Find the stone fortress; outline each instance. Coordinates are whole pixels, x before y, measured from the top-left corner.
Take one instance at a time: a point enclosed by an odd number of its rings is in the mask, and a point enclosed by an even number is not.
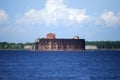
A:
[[[44,51],[74,51],[85,50],[85,39],[79,39],[79,36],[75,36],[74,38],[70,39],[65,39],[59,38],[61,39],[56,39],[56,35],[54,33],[50,33],[46,35],[46,38],[37,38],[35,41],[35,50]]]

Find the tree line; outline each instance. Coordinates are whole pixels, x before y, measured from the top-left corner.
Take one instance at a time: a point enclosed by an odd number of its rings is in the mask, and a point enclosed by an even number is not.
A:
[[[120,41],[86,41],[85,44],[88,45],[93,45],[97,46],[98,49],[120,49]],[[36,44],[33,42],[19,43],[14,43],[4,42],[0,42],[0,49],[17,49],[24,50],[24,46],[28,45],[33,46]]]
[[[13,49],[24,50],[24,46],[28,45],[33,46],[34,46],[34,42],[30,42],[22,43],[14,43],[4,42],[0,42],[0,49]]]
[[[120,49],[120,41],[86,41],[86,45],[93,45],[97,46],[98,49]]]

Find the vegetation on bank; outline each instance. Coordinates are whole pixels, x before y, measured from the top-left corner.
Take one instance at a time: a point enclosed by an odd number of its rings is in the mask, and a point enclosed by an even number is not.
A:
[[[86,41],[86,45],[93,45],[97,46],[98,49],[116,49],[120,50],[120,41]]]
[[[0,42],[0,49],[13,49],[24,50],[26,45],[27,47],[28,45],[34,47],[34,43],[33,42],[21,43],[12,43],[4,42]]]
[[[84,44],[89,45],[93,45],[97,47],[97,49],[116,49],[120,50],[120,41],[86,41],[86,43]],[[0,49],[15,49],[22,50],[26,49],[25,46],[30,46],[34,48],[35,43],[34,42],[20,43],[14,43],[4,42],[0,42]]]

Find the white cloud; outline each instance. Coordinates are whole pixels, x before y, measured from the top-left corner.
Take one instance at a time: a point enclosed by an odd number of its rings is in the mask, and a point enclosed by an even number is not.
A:
[[[45,7],[44,9],[38,10],[32,9],[25,13],[24,16],[16,20],[17,23],[30,23],[35,24],[40,23],[51,24],[55,24],[60,21],[65,22],[70,22],[74,23],[74,22],[78,23],[82,23],[88,19],[89,17],[90,16],[86,15],[86,13],[85,9],[79,10],[81,9],[75,9],[67,7],[68,6],[64,4],[64,0],[47,0],[46,5],[45,3]]]
[[[111,11],[105,11],[100,17],[100,18],[105,25],[109,26],[113,26],[120,25],[120,11],[119,13],[115,15],[115,13]]]
[[[7,21],[8,20],[8,16],[6,12],[4,10],[0,9],[0,24],[1,24]]]

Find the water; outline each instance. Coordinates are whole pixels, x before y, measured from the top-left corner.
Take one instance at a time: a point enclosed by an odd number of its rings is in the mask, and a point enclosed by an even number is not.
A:
[[[1,50],[0,53],[0,80],[120,80],[120,51],[105,50],[103,51],[87,51],[65,52],[66,51],[60,52],[51,52],[27,51],[21,51],[11,50],[4,51],[6,50]]]

